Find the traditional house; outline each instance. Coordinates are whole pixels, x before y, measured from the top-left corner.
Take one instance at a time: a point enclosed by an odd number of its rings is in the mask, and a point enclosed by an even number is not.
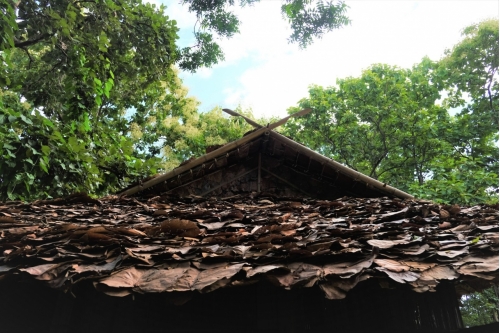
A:
[[[439,205],[413,198],[408,194],[372,179],[325,157],[273,131],[283,121],[260,128],[238,140],[214,150],[167,173],[144,182],[117,195],[97,200],[82,194],[60,199],[39,201],[28,204],[13,202],[0,203],[0,332],[366,332],[453,332],[463,328],[456,295],[498,284],[498,208],[485,206],[465,207]],[[489,328],[497,333],[498,325]]]

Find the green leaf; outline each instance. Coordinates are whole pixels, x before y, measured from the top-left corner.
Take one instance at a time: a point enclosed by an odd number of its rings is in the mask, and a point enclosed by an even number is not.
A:
[[[79,142],[78,144],[78,139],[75,137],[70,137],[68,140],[68,144],[72,151],[76,153],[80,152],[81,148]]]
[[[20,115],[21,120],[27,124],[29,125],[33,125],[32,121],[28,118],[23,115]]]
[[[48,174],[48,166],[44,160],[42,159],[40,159],[39,165],[42,170],[43,171]]]
[[[50,155],[50,151],[51,151],[49,146],[42,145],[41,148],[43,155],[47,155],[46,156]]]
[[[44,117],[42,119],[43,124],[51,128],[54,128],[54,123],[50,120]]]
[[[480,236],[477,237],[470,241],[471,244],[475,244],[479,242],[480,238]]]

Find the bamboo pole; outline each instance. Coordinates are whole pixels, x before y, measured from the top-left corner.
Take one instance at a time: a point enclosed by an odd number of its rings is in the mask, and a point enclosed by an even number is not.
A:
[[[273,128],[280,126],[287,122],[290,118],[295,117],[299,117],[307,114],[311,112],[313,110],[309,108],[307,108],[288,116],[271,125],[267,125],[269,126],[273,126]],[[243,118],[246,122],[253,126],[257,128],[261,128],[264,127],[264,126],[254,121],[249,118],[229,109],[223,109],[223,111],[231,115],[231,116],[235,116]]]
[[[244,119],[247,123],[257,128],[259,128],[263,127],[263,126],[249,118],[238,113],[229,109],[222,109],[222,111],[223,111],[231,115],[231,116],[240,117]]]

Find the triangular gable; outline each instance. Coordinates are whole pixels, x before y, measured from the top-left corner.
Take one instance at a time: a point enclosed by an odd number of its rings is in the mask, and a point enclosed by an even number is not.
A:
[[[404,199],[413,197],[409,194],[376,180],[322,155],[272,130],[283,124],[292,116],[300,116],[308,113],[311,109],[307,109],[264,127],[242,116],[247,122],[258,128],[241,138],[180,166],[162,175],[121,192],[120,195],[131,195],[146,190],[155,193],[169,193],[184,196],[227,196],[244,193],[261,192],[282,196],[296,196],[326,199],[334,199],[344,196],[367,197],[379,197],[386,196]],[[223,110],[235,116],[241,116],[233,111]]]

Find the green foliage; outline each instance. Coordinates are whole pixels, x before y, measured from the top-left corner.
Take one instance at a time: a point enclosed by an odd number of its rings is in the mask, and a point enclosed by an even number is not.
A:
[[[490,171],[477,165],[475,162],[463,157],[451,156],[444,155],[434,161],[430,169],[432,176],[423,183],[414,182],[409,185],[409,192],[419,198],[431,200],[440,203],[458,203],[466,205],[471,205],[479,203],[494,204],[498,204],[498,194],[496,186],[498,186],[498,173]]]
[[[499,111],[499,85],[498,81],[499,53],[499,20],[487,20],[477,24],[471,25],[463,30],[464,39],[451,50],[446,50],[446,56],[439,63],[436,77],[442,80],[448,91],[449,96],[445,101],[448,106],[462,108],[456,117],[454,133],[451,141],[459,153],[467,156],[471,159],[486,166],[490,171],[498,170],[498,157],[497,148],[490,143],[498,141]]]
[[[487,202],[492,203],[498,202],[498,150],[495,144],[498,139],[498,83],[495,76],[498,71],[498,21],[486,21],[463,30],[466,37],[438,63],[426,58],[411,69],[403,69],[386,65],[373,65],[358,78],[345,78],[337,81],[337,86],[326,88],[314,86],[309,89],[309,97],[300,101],[299,106],[288,109],[290,113],[309,106],[315,111],[308,116],[290,121],[285,126],[287,133],[312,148],[354,169],[420,197],[446,203],[474,204]],[[464,106],[459,114],[450,114],[446,108]],[[440,104],[440,97],[445,90],[449,96]]]
[[[10,92],[0,92],[0,152],[0,200],[32,200],[37,198],[58,197],[71,193],[83,191],[99,195],[118,190],[138,177],[142,177],[157,172],[159,158],[144,159],[135,152],[132,140],[125,135],[119,135],[113,128],[113,123],[101,122],[92,125],[86,112],[79,119],[66,124],[51,120],[26,102],[21,102],[18,94]]]
[[[152,107],[167,88],[174,89],[178,84],[173,64],[180,61],[180,52],[176,47],[177,31],[175,22],[163,14],[163,9],[135,0],[86,2],[26,0],[10,3],[15,8],[17,26],[13,28],[13,34],[1,53],[9,56],[9,63],[4,63],[0,96],[0,141],[2,145],[0,153],[0,200],[11,199],[32,200],[39,197],[58,196],[80,191],[101,195],[116,191],[135,179],[158,171],[161,167],[161,159],[155,156],[147,156],[136,148],[129,134],[130,124],[125,116],[126,110]]]
[[[13,2],[8,0],[4,0],[0,2],[0,28],[3,33],[0,42],[0,50],[8,49],[9,48],[14,47],[14,34],[17,29],[16,17],[14,9]]]
[[[84,110],[97,121],[102,116],[118,118],[123,107],[130,107],[135,103],[140,103],[142,98],[140,91],[152,88],[158,80],[166,80],[174,75],[170,67],[179,60],[180,53],[175,44],[177,37],[177,28],[174,21],[165,16],[162,8],[158,9],[149,4],[142,4],[140,0],[85,2],[57,1],[50,0],[36,1],[20,1],[17,10],[18,28],[14,37],[13,64],[7,76],[11,82],[7,88],[20,93],[36,107],[43,106],[44,112],[49,117],[56,116],[61,123],[77,119]],[[118,96],[114,95],[113,88],[116,92],[125,93],[129,96],[121,105],[117,104]],[[109,105],[112,100],[113,106]]]
[[[340,28],[349,24],[349,20],[346,15],[347,6],[342,0],[335,3],[333,1],[291,0],[283,0],[281,9],[283,17],[288,21],[293,32],[289,38],[289,43],[298,43],[302,48],[312,43],[314,37],[321,37],[328,32]],[[213,42],[212,33],[224,37],[230,37],[239,31],[239,20],[231,10],[238,2],[240,6],[250,5],[261,0],[242,0],[238,1],[232,0],[182,0],[182,4],[187,4],[190,11],[196,14],[200,28],[205,31],[205,34],[195,35],[199,46],[207,43],[219,55],[221,55],[219,46]]]
[[[96,195],[103,195],[113,192],[142,177],[173,166],[183,159],[203,153],[206,145],[221,144],[239,137],[250,127],[241,120],[222,116],[220,109],[198,115],[196,100],[189,97],[178,76],[176,67],[189,71],[214,64],[223,59],[223,53],[216,41],[218,36],[230,37],[237,33],[239,21],[228,9],[236,3],[231,0],[209,1],[200,0],[184,1],[189,10],[196,13],[200,24],[195,31],[196,45],[180,49],[176,44],[178,29],[174,20],[165,15],[164,8],[137,0],[72,1],[68,0],[0,0],[0,170],[0,200],[15,199],[29,200],[50,196],[62,196],[73,192],[84,191]],[[337,19],[330,14],[308,37],[323,33],[321,24],[333,28],[330,22]],[[240,1],[242,6],[254,1]]]
[[[286,17],[290,24],[293,32],[289,38],[289,42],[294,43],[298,43],[303,48],[312,43],[314,37],[321,37],[328,32],[342,27],[348,25],[351,21],[346,17],[347,5],[340,1],[335,4],[331,1],[326,2],[321,0],[317,1],[297,0],[287,0],[282,6],[282,15]]]
[[[361,77],[338,80],[338,87],[323,88],[315,86],[310,89],[310,98],[302,100],[298,108],[312,107],[315,111],[312,115],[291,121],[285,126],[289,132],[298,135],[299,140],[350,167],[372,177],[405,189],[414,178],[423,181],[429,169],[429,162],[442,152],[443,144],[439,138],[449,120],[446,110],[433,103],[439,97],[438,88],[428,84],[429,67],[427,60],[410,70],[384,65],[375,65],[364,71]],[[295,107],[289,112],[296,112]]]
[[[485,290],[471,294],[463,296],[461,300],[461,310],[463,322],[465,327],[470,327],[488,324],[494,322],[498,322],[499,301],[498,294],[498,287],[495,286]]]
[[[196,111],[197,102],[193,99],[188,99],[189,106],[182,109],[182,113],[173,112],[171,116],[163,117],[157,115],[144,121],[135,117],[137,126],[136,130],[143,135],[137,135],[137,146],[149,152],[150,157],[160,153],[165,159],[164,169],[168,170],[177,166],[183,161],[193,157],[198,157],[206,153],[206,147],[222,145],[240,138],[248,131],[253,130],[252,126],[247,124],[241,117],[231,117],[223,113],[220,108],[215,108],[208,112],[200,113]],[[244,111],[237,107],[236,112],[253,119],[252,111]]]

